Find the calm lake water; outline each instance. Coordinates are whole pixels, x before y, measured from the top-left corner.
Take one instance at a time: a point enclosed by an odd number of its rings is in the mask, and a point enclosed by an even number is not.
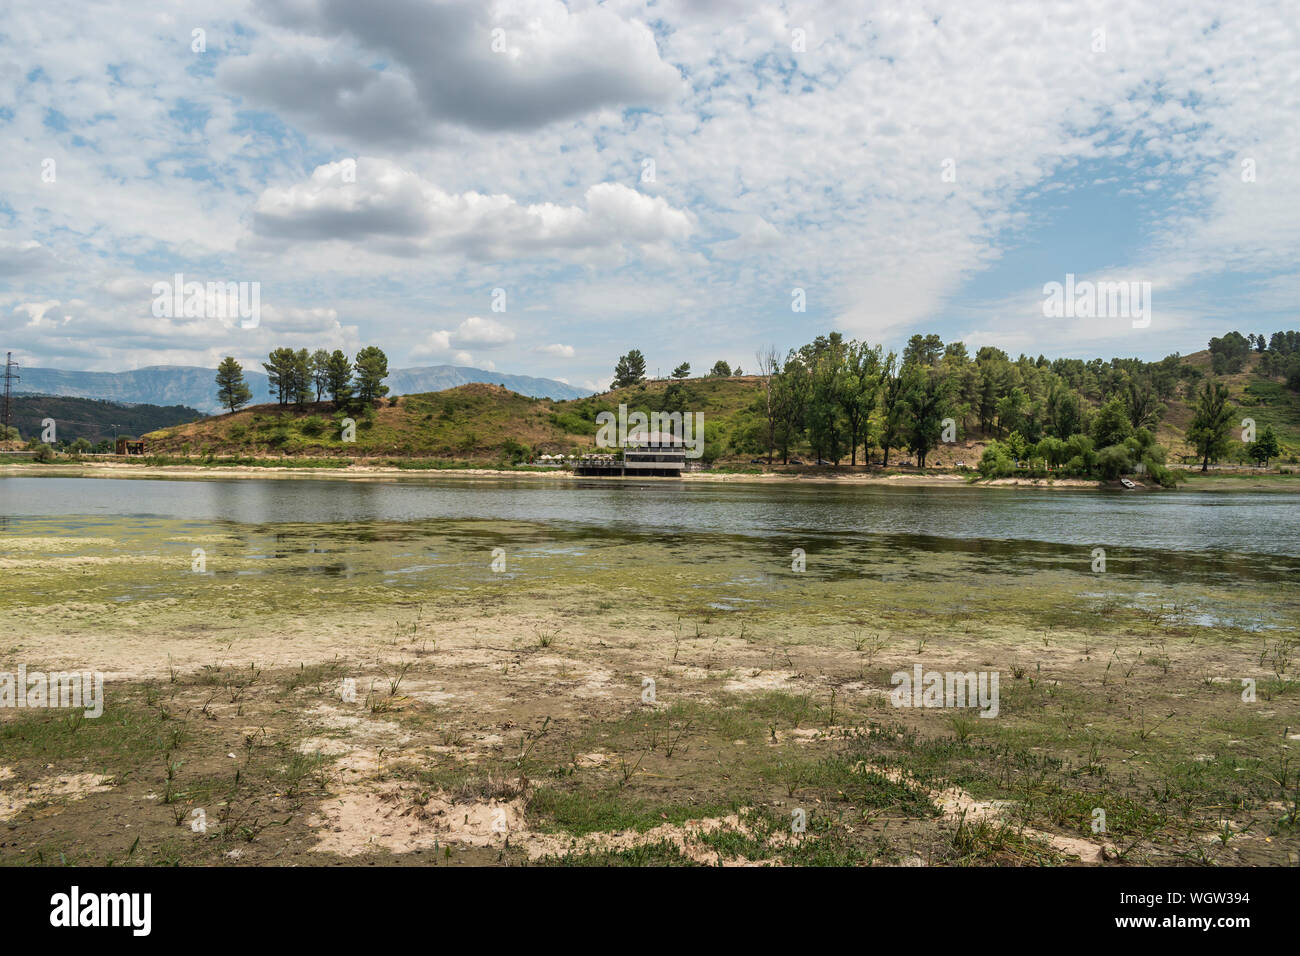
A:
[[[519,479],[477,480],[422,476],[389,480],[272,479],[192,480],[0,477],[0,527],[13,528],[27,518],[67,517],[69,530],[89,519],[141,517],[261,525],[289,523],[425,522],[440,519],[483,519],[528,522],[622,533],[788,538],[792,534],[837,538],[896,536],[960,542],[1024,542],[1176,552],[1208,552],[1300,557],[1300,494],[1199,492],[1147,493],[1041,489],[801,484],[584,482]]]

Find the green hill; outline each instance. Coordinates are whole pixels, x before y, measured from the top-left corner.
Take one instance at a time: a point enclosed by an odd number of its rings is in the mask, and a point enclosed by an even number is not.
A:
[[[342,441],[342,422],[348,415],[326,402],[301,406],[262,405],[149,433],[149,453],[166,455],[329,458],[406,458],[491,464],[523,462],[538,454],[570,454],[594,450],[598,415],[626,405],[629,411],[699,412],[704,416],[706,461],[742,462],[767,454],[766,388],[761,376],[737,376],[653,381],[585,398],[558,401],[523,396],[497,385],[471,384],[432,393],[404,395],[351,414],[356,418],[355,442]],[[964,347],[958,356],[942,355],[927,362],[931,374],[953,378],[947,413],[960,423],[958,443],[936,450],[936,461],[977,463],[986,443],[1020,429],[1034,442],[1052,426],[1052,407],[1064,390],[1077,402],[1083,431],[1100,406],[1116,397],[1149,402],[1149,427],[1174,464],[1193,453],[1184,436],[1192,417],[1196,390],[1207,377],[1225,382],[1242,418],[1254,418],[1259,431],[1271,425],[1283,446],[1282,461],[1293,461],[1300,453],[1300,395],[1261,353],[1248,351],[1216,376],[1213,367],[1223,359],[1207,351],[1147,363],[1136,359],[1055,360],[1009,357],[991,348],[967,358]],[[811,419],[797,425],[790,443],[790,455],[815,460]],[[877,404],[869,430],[872,459],[878,462],[882,411]],[[1225,461],[1245,460],[1245,446],[1235,440]],[[890,463],[906,459],[895,444]],[[841,442],[842,462],[849,458]]]
[[[349,415],[326,402],[296,406],[261,405],[183,425],[162,429],[146,435],[150,454],[241,456],[281,455],[369,457],[423,457],[485,462],[528,458],[535,454],[570,454],[594,449],[597,415],[603,411],[616,412],[620,402],[647,412],[659,410],[668,382],[654,382],[589,398],[564,401],[530,398],[495,385],[471,384],[433,393],[401,396],[354,415],[355,442],[342,441],[342,422]],[[678,399],[687,409],[704,413],[707,434],[725,443],[736,427],[748,421],[747,409],[759,391],[757,378],[690,380],[679,385]]]
[[[11,425],[19,430],[22,439],[40,438],[44,419],[54,419],[57,443],[66,445],[82,437],[93,444],[103,441],[111,441],[115,434],[132,436],[203,418],[199,411],[182,405],[162,406],[147,404],[128,404],[102,400],[61,396],[20,395],[12,398]]]

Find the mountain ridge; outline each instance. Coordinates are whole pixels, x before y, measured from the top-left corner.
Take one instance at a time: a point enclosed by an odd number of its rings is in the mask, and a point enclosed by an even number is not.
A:
[[[221,411],[216,395],[215,368],[177,365],[154,365],[117,372],[86,371],[26,366],[20,370],[20,380],[13,392],[19,395],[43,395],[98,399],[109,401],[167,406],[184,405],[209,414]],[[393,369],[385,381],[392,396],[439,391],[470,383],[498,384],[525,396],[560,400],[586,397],[592,393],[555,380],[454,365],[434,365]],[[252,392],[252,404],[273,402],[266,373],[246,366],[244,376]]]

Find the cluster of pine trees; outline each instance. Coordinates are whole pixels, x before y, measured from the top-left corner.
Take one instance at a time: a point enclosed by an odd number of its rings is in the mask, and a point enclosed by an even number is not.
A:
[[[388,373],[388,361],[384,352],[376,346],[367,346],[358,352],[351,362],[343,351],[319,349],[310,353],[305,349],[277,348],[272,350],[263,366],[268,376],[270,390],[280,405],[302,405],[313,401],[320,402],[327,395],[336,406],[367,405],[388,393],[389,387],[382,384]],[[250,401],[253,395],[244,378],[242,365],[233,357],[227,356],[219,365],[216,376],[219,403],[233,412]]]
[[[631,387],[646,381],[646,361],[642,352],[638,349],[633,349],[619,358],[616,364],[611,389]],[[739,376],[744,374],[742,369],[738,367],[733,370],[725,360],[717,360],[705,377],[713,378]],[[673,368],[671,378],[679,381],[690,377],[691,366],[689,362],[684,362]]]
[[[1211,339],[1209,345],[1214,373],[1218,375],[1234,374],[1243,370],[1247,358],[1252,351],[1261,354],[1259,370],[1262,374],[1286,379],[1288,387],[1294,390],[1300,390],[1300,332],[1291,330],[1275,332],[1266,340],[1265,335],[1249,333],[1244,336],[1238,331],[1229,332],[1224,336]]]

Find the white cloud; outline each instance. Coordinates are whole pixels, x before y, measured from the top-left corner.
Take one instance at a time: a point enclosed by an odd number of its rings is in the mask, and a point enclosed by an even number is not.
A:
[[[495,320],[472,316],[463,321],[451,336],[452,343],[458,346],[493,349],[501,347],[515,340],[515,332]]]
[[[572,346],[558,343],[536,347],[535,351],[541,353],[563,358],[572,358],[575,354],[575,350]]]
[[[619,183],[599,183],[585,191],[586,208],[545,203],[522,205],[505,194],[448,193],[391,161],[362,157],[353,166],[343,161],[318,166],[308,181],[293,186],[265,190],[253,206],[254,230],[265,239],[291,241],[371,241],[374,249],[408,257],[426,252],[457,252],[470,257],[492,259],[570,254],[576,251],[677,242],[688,239],[693,229],[691,215],[671,207],[663,198],[647,196]]]
[[[675,364],[678,340],[709,356],[749,354],[760,344],[799,345],[830,326],[891,341],[942,322],[1049,355],[1082,347],[1152,354],[1202,347],[1206,322],[1224,329],[1290,308],[1300,257],[1300,180],[1290,174],[1300,147],[1300,105],[1288,96],[1298,43],[1291,7],[1271,0],[1228,5],[1192,0],[1174,17],[1156,0],[1030,6],[965,0],[861,10],[837,2],[794,3],[499,0],[429,4],[406,0],[187,3],[184,17],[138,5],[91,5],[69,18],[40,0],[10,0],[0,41],[0,138],[8,169],[0,235],[0,327],[16,347],[46,363],[110,368],[169,361],[198,364],[227,352],[258,358],[273,344],[379,343],[390,355],[480,353],[494,343],[458,326],[487,307],[492,287],[509,288],[511,316],[527,314],[528,349],[497,342],[497,362],[553,361],[575,380],[602,387],[617,355],[639,345],[653,364]],[[1109,230],[1076,204],[1084,187],[1124,194],[1133,206],[1113,258],[1085,268],[1156,279],[1157,313],[1150,336],[1097,339],[1095,329],[1029,322],[1042,278],[1016,274],[1017,261]],[[174,273],[262,281],[263,327],[152,319],[147,283]],[[208,24],[209,54],[191,54],[183,21]],[[533,343],[580,342],[574,356],[532,350]],[[970,291],[993,264],[1007,267],[995,288]],[[807,289],[809,312],[790,312],[791,287]],[[1044,239],[1029,231],[1063,209],[1058,229]],[[808,29],[807,53],[791,52],[792,28]],[[1092,30],[1107,25],[1107,51],[1091,52]],[[44,159],[57,159],[57,182],[40,182]],[[491,52],[492,27],[505,29],[506,53]],[[340,160],[362,151],[352,184]],[[1231,309],[1203,289],[1232,288]],[[642,160],[655,160],[654,182],[641,182]],[[54,302],[37,317],[19,307]]]

